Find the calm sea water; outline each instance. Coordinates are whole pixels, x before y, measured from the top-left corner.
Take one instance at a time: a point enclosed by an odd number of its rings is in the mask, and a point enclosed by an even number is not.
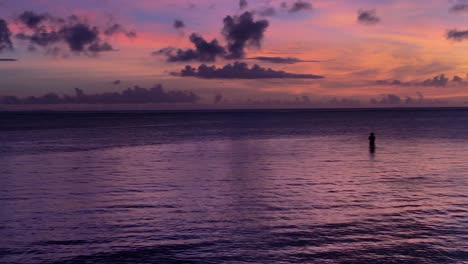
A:
[[[468,110],[382,110],[378,111],[273,111],[142,113],[0,113],[0,263],[328,263],[468,263]],[[377,148],[374,154],[369,153],[367,136],[372,130],[377,136]]]

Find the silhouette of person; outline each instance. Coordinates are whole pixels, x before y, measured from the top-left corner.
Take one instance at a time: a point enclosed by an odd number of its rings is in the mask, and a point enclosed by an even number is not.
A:
[[[370,152],[373,153],[375,152],[376,145],[375,140],[376,142],[376,138],[374,133],[371,133],[369,137],[369,142]]]

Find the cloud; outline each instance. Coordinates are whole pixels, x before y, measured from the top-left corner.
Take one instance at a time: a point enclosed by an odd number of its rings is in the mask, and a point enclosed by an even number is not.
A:
[[[311,60],[302,60],[297,58],[289,57],[265,57],[259,56],[261,57],[253,57],[248,59],[252,60],[265,61],[265,62],[281,64],[293,64],[307,62],[319,62],[321,61]]]
[[[89,25],[82,23],[72,25],[63,27],[60,31],[60,35],[67,44],[72,51],[81,52],[85,50],[86,46],[100,46],[98,38],[99,34],[97,27],[90,27]]]
[[[216,66],[208,66],[204,64],[199,66],[198,69],[192,67],[188,65],[178,73],[173,73],[174,76],[191,77],[210,79],[319,79],[324,78],[323,76],[308,74],[297,74],[274,70],[269,68],[264,68],[258,65],[254,65],[253,67],[249,68],[247,64],[238,62],[233,63],[235,64],[228,64],[221,68],[217,68]]]
[[[13,49],[13,45],[11,41],[11,32],[6,21],[0,18],[0,52],[4,51],[5,50],[11,50]]]
[[[451,29],[453,30],[448,30],[446,35],[447,39],[449,39],[457,41],[462,41],[466,39],[468,39],[468,30],[463,30]]]
[[[119,85],[123,82],[120,80],[116,80],[111,83],[115,85]]]
[[[357,21],[362,24],[369,25],[374,25],[380,22],[381,20],[376,14],[376,10],[359,10],[358,12],[358,16]]]
[[[269,25],[269,21],[265,20],[254,21],[253,17],[253,13],[249,12],[245,12],[239,16],[228,16],[224,18],[223,22],[224,24],[223,31],[222,31],[228,43],[227,49],[229,53],[227,57],[229,59],[236,59],[245,57],[245,50],[246,46],[254,46],[260,48],[261,46],[261,42],[264,36],[264,34]]]
[[[110,44],[106,42],[102,43],[100,43],[94,42],[96,43],[92,43],[88,48],[88,51],[95,53],[102,52],[110,51],[114,51],[114,49]]]
[[[383,96],[380,101],[372,101],[373,103],[377,102],[379,104],[389,104],[393,105],[396,104],[400,104],[402,101],[401,97],[397,95],[393,94],[388,94]]]
[[[460,77],[455,75],[452,80],[452,82],[459,83],[460,83],[464,82],[463,78]]]
[[[400,86],[407,86],[414,85],[410,82],[403,82],[400,80],[396,80],[397,79],[393,80],[378,80],[374,82],[378,85],[393,86],[391,85]]]
[[[196,49],[177,49],[170,47],[162,49],[153,53],[153,55],[165,55],[168,62],[186,62],[190,61],[209,62],[214,62],[218,56],[227,59],[237,59],[245,57],[245,48],[248,46],[254,46],[260,48],[264,34],[269,24],[267,20],[254,21],[252,12],[245,12],[239,16],[228,16],[223,19],[224,26],[222,31],[227,43],[227,47],[226,48],[219,44],[218,40],[214,38],[211,42],[207,42],[203,37],[198,34],[194,33],[190,36],[190,40],[194,45]]]
[[[29,41],[29,42],[31,46],[31,50],[35,50],[36,46],[47,47],[54,44],[59,42],[62,41],[62,37],[58,32],[54,31],[51,32],[43,31],[42,32],[38,30],[38,31],[29,35],[25,33],[20,33],[16,34],[16,38],[20,40]]]
[[[312,10],[313,8],[312,4],[311,4],[308,2],[302,1],[300,0],[293,3],[291,7],[290,5],[290,8],[286,2],[282,2],[281,4],[281,8],[286,9],[288,9],[288,12],[291,13],[296,13],[302,11]]]
[[[159,103],[196,103],[200,98],[198,95],[192,92],[182,91],[165,91],[161,85],[156,85],[152,88],[147,89],[136,86],[132,88],[129,88],[121,92],[101,93],[87,95],[82,89],[75,88],[75,95],[71,96],[66,95],[62,97],[54,93],[49,93],[39,97],[34,97],[18,98],[14,96],[8,96],[0,97],[0,104],[13,105],[26,105],[49,104],[136,104]]]
[[[450,79],[443,74],[439,74],[441,75],[434,76],[433,78],[427,79],[423,81],[416,81],[404,82],[400,80],[380,80],[376,81],[376,84],[380,85],[395,86],[415,86],[436,87],[445,87],[449,85],[450,83],[459,84],[463,84],[468,83],[468,82],[465,82],[462,78],[458,76],[454,76],[452,80],[450,82]]]
[[[164,54],[167,58],[167,62],[186,62],[190,61],[211,62],[215,61],[217,56],[225,56],[226,52],[225,48],[220,45],[216,39],[214,39],[210,42],[207,42],[204,38],[194,32],[190,37],[190,41],[195,45],[195,49],[186,49],[186,50],[170,48],[160,49],[162,50],[153,53],[153,55]]]
[[[181,20],[175,20],[173,24],[173,27],[176,29],[181,29],[185,28],[185,23]]]
[[[132,30],[129,30],[125,29],[125,27],[120,24],[114,24],[112,25],[106,29],[105,28],[104,34],[108,36],[116,35],[119,34],[123,34],[127,36],[129,38],[135,38],[137,35],[136,31]]]
[[[52,18],[47,14],[38,14],[31,11],[26,11],[24,12],[18,16],[18,20],[28,27],[28,28],[33,29],[37,28],[42,22]]]
[[[468,12],[468,2],[466,1],[458,1],[448,10],[452,13],[461,13]]]
[[[257,14],[264,17],[270,17],[276,15],[276,9],[273,7],[265,7],[256,11],[256,15]]]
[[[103,30],[103,32],[96,26],[91,25],[84,19],[74,15],[67,18],[54,17],[48,14],[38,14],[31,11],[25,11],[17,17],[18,23],[26,27],[22,32],[15,35],[17,39],[30,42],[31,50],[35,50],[37,46],[45,48],[47,53],[55,53],[61,50],[60,45],[66,45],[70,51],[76,53],[95,54],[101,52],[112,51],[115,49],[105,39],[113,35],[122,34],[130,38],[136,37],[136,32],[126,30],[121,24],[114,24]]]
[[[18,59],[6,58],[0,58],[0,62],[16,62],[17,60]]]
[[[301,1],[295,1],[291,6],[286,2],[282,2],[280,5],[280,11],[286,12],[292,14],[298,13],[303,11],[312,10],[313,10],[313,6],[309,2]],[[254,12],[258,15],[264,17],[271,17],[276,15],[278,11],[275,7],[269,6],[264,6],[266,7],[261,7],[255,10]]]
[[[422,82],[422,85],[425,86],[446,87],[445,86],[449,83],[449,79],[443,74],[441,74],[441,75],[433,77],[432,79],[428,79]]]
[[[239,8],[242,10],[247,8],[248,7],[248,3],[247,0],[240,0],[239,3]]]
[[[423,94],[419,92],[417,92],[417,98],[415,98],[408,96],[402,98],[401,96],[394,94],[386,94],[384,95],[379,99],[372,98],[370,101],[371,104],[376,105],[419,105],[423,103],[428,104],[432,104],[439,103],[441,102],[433,101],[429,100],[429,101],[425,100]]]
[[[361,106],[361,102],[359,99],[345,98],[336,98],[336,97],[329,100],[324,104],[333,107],[337,107],[337,106],[341,107],[356,108]]]

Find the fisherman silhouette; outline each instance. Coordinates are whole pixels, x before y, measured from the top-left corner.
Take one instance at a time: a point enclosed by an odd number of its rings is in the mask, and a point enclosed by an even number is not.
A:
[[[376,143],[375,144],[376,138],[374,133],[371,133],[369,137],[369,145],[370,151],[371,153],[375,153]]]

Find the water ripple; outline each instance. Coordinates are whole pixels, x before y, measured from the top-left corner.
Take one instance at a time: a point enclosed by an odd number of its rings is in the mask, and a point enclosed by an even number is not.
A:
[[[291,112],[263,113],[161,115],[157,114],[95,117],[83,113],[62,127],[55,114],[48,117],[50,129],[39,125],[29,116],[4,118],[0,132],[0,263],[426,263],[468,263],[468,162],[468,112],[462,112],[413,113],[389,112],[381,113],[367,112],[328,112],[295,114]],[[366,132],[379,131],[379,146],[375,154],[368,153]]]

